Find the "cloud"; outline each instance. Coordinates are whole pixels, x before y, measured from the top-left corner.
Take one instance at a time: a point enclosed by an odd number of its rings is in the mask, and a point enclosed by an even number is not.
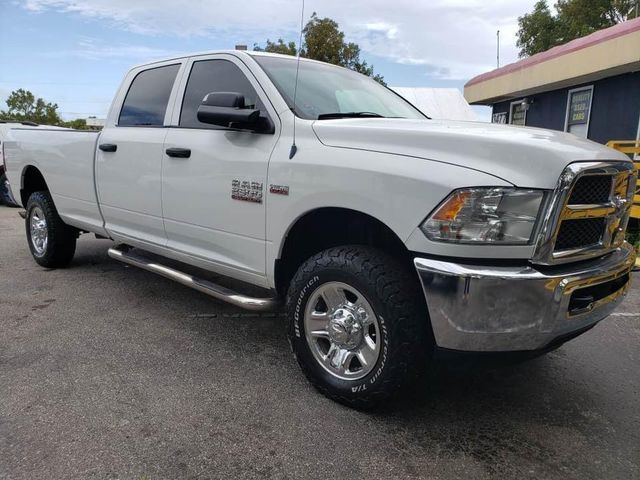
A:
[[[66,13],[94,19],[107,20],[113,27],[125,29],[135,33],[160,36],[167,35],[184,37],[209,35],[213,32],[249,32],[265,31],[264,25],[273,25],[280,28],[284,25],[295,31],[299,22],[298,4],[285,0],[272,0],[268,2],[257,0],[245,0],[240,11],[237,3],[212,0],[35,0],[25,0],[23,4],[24,8],[35,13],[54,11]]]
[[[306,0],[306,18],[315,10],[321,17],[328,16],[336,20],[345,32],[348,40],[359,43],[366,57],[371,54],[402,64],[423,66],[426,74],[445,79],[464,80],[495,67],[496,30],[501,29],[502,58],[508,62],[517,59],[515,40],[517,17],[531,10],[535,0],[366,0]],[[172,0],[25,0],[23,7],[34,13],[54,11],[108,22],[111,27],[159,37],[194,37],[217,36],[248,44],[263,43],[267,38],[295,40],[299,24],[300,2],[288,0],[243,0],[240,15],[237,3],[209,0],[178,1]],[[143,57],[156,56],[154,52],[145,52],[143,47],[129,47],[122,45],[94,45],[95,55],[110,56],[126,55]],[[79,50],[90,56],[89,48]]]
[[[89,59],[114,58],[125,58],[144,59],[166,57],[179,54],[178,52],[166,49],[153,48],[142,45],[119,44],[111,45],[105,45],[100,42],[93,40],[84,39],[78,42],[78,48],[75,52],[77,56]]]
[[[382,33],[387,39],[392,40],[396,38],[398,33],[398,29],[397,25],[393,25],[385,22],[366,23],[364,26],[369,32],[376,33]]]
[[[46,51],[41,55],[51,58],[62,58],[70,56],[89,60],[122,59],[144,61],[166,57],[176,56],[189,52],[181,52],[168,49],[164,49],[154,48],[143,45],[135,45],[119,43],[111,45],[106,44],[98,39],[84,37],[77,41],[76,46],[72,49],[68,50]]]

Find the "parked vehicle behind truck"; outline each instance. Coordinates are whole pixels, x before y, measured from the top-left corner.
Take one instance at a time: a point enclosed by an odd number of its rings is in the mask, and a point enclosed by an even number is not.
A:
[[[614,150],[561,132],[487,124],[430,120],[398,95],[359,73],[314,61],[300,60],[296,94],[296,61],[290,57],[253,52],[225,51],[169,59],[133,68],[124,78],[101,132],[36,130],[17,126],[4,144],[8,176],[16,197],[26,209],[26,235],[35,261],[49,269],[70,264],[80,232],[91,232],[114,240],[111,257],[162,275],[245,309],[266,310],[285,302],[290,344],[308,380],[330,398],[358,408],[378,405],[408,384],[428,363],[436,349],[470,352],[541,352],[585,331],[610,314],[626,294],[636,253],[623,239],[636,180],[630,160]],[[244,288],[230,289],[188,272],[195,266],[260,288],[264,295],[249,295]]]

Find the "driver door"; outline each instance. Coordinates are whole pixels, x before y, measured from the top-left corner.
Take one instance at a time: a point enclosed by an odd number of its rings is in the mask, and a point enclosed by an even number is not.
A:
[[[276,121],[276,133],[267,134],[226,128],[198,122],[197,110],[204,97],[210,92],[237,92],[244,95],[246,105],[253,105],[273,121],[278,119],[257,82],[242,61],[231,55],[220,54],[191,59],[187,65],[187,74],[182,86],[182,105],[176,105],[172,122],[164,143],[162,165],[162,198],[164,223],[169,247],[191,257],[213,263],[217,271],[256,283],[265,283],[265,199],[268,162],[276,141],[279,127]]]

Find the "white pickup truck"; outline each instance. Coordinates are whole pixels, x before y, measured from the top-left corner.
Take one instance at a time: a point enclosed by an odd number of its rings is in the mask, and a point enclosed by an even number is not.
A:
[[[370,79],[349,70],[310,60],[300,60],[296,91],[296,58],[253,52],[223,51],[170,59],[132,68],[116,95],[102,133],[15,127],[3,144],[6,169],[15,197],[26,208],[26,235],[34,260],[44,267],[63,267],[71,262],[79,233],[90,232],[115,241],[110,257],[156,272],[214,297],[254,311],[275,308],[280,298],[285,301],[290,344],[306,376],[323,394],[351,406],[364,407],[380,404],[414,378],[436,351],[495,352],[544,352],[587,330],[612,312],[626,294],[636,254],[624,238],[636,178],[630,160],[615,151],[565,133],[528,128],[430,120],[401,97]],[[194,273],[194,267],[234,279],[234,290]]]

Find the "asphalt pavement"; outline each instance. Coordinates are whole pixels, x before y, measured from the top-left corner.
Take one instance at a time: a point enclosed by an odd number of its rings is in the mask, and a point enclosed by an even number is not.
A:
[[[349,479],[424,478],[447,479],[640,479],[640,289],[635,285],[619,310],[595,328],[544,357],[521,364],[488,365],[437,365],[410,397],[374,414],[354,411],[324,398],[307,383],[289,351],[281,314],[251,315],[153,274],[111,260],[105,253],[111,242],[84,235],[79,242],[75,258],[69,269],[45,270],[31,260],[18,210],[0,206],[0,479],[116,479],[207,478]]]

